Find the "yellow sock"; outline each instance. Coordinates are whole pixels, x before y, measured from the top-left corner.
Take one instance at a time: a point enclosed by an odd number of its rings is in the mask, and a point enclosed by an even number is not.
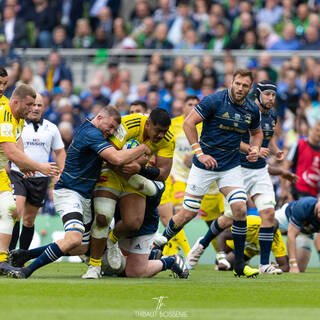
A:
[[[0,262],[6,262],[8,258],[8,252],[6,251],[1,251],[0,254]]]
[[[113,231],[113,229],[112,229],[109,234],[109,239],[114,243],[118,242],[119,239],[116,237]]]
[[[176,238],[174,236],[166,245],[163,250],[163,256],[169,256],[173,255],[178,254],[178,242]]]
[[[183,251],[185,256],[185,258],[188,254],[190,250],[190,246],[186,237],[184,230],[181,230],[176,236],[178,244]]]
[[[95,259],[91,257],[90,258],[89,262],[90,264],[91,265],[96,267],[97,266],[101,266],[101,259]]]

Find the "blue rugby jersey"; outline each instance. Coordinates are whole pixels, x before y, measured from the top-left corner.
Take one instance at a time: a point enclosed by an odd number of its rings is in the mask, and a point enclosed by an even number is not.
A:
[[[260,128],[260,112],[258,107],[250,100],[247,97],[242,105],[236,105],[230,97],[227,89],[207,96],[194,108],[203,119],[203,126],[200,138],[200,144],[204,153],[210,155],[216,159],[218,163],[218,167],[213,171],[223,171],[228,170],[240,165],[240,157],[239,148],[242,137],[249,129],[254,130]],[[206,169],[204,165],[198,161],[197,157],[193,157],[193,162],[198,168]]]
[[[274,129],[276,125],[277,121],[277,117],[276,112],[272,110],[268,110],[266,114],[261,112],[261,126],[263,133],[263,139],[261,147],[268,148],[269,143],[274,133]],[[266,166],[266,160],[259,157],[257,162],[249,162],[246,158],[247,154],[243,153],[240,153],[241,162],[241,166],[246,168],[253,169],[258,169],[262,168]],[[246,143],[247,144],[249,144],[250,140],[250,136],[248,131],[243,136],[242,141]]]
[[[312,234],[320,231],[320,222],[317,217],[314,210],[315,206],[319,200],[314,197],[305,197],[296,201],[290,202],[285,211],[288,220],[295,226],[300,229],[301,232],[307,234]]]
[[[65,167],[61,175],[59,180],[55,186],[55,189],[67,188],[76,191],[84,197],[89,199],[92,195],[92,191],[99,176],[101,171],[102,159],[99,155],[100,152],[112,146],[108,141],[106,141],[101,131],[97,128],[87,119],[86,119],[74,136],[73,140],[68,149],[66,158]]]

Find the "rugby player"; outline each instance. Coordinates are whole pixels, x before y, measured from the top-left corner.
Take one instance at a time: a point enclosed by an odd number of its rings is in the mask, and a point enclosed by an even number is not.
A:
[[[212,182],[216,181],[221,192],[231,206],[233,217],[233,224],[232,233],[235,245],[235,252],[234,275],[251,277],[259,274],[259,270],[245,265],[244,256],[244,248],[246,236],[246,204],[247,196],[243,186],[243,180],[241,171],[239,150],[242,135],[249,130],[250,136],[250,147],[248,151],[248,160],[257,161],[260,147],[263,136],[260,124],[260,113],[258,107],[247,98],[253,80],[252,73],[245,69],[239,69],[234,74],[230,89],[223,90],[205,97],[191,112],[185,121],[183,127],[190,144],[195,155],[189,175],[182,209],[170,220],[163,235],[170,239],[178,233],[184,225],[197,215],[203,196],[207,193]],[[196,125],[202,121],[204,123],[199,143]],[[219,234],[226,226],[216,223],[214,233]]]
[[[11,187],[11,182],[6,172],[6,167],[9,160],[16,163],[18,167],[28,173],[38,171],[45,175],[52,177],[58,174],[58,169],[54,163],[39,163],[32,160],[25,155],[23,151],[23,145],[21,135],[24,125],[24,120],[29,113],[35,101],[36,93],[30,86],[24,84],[19,86],[14,90],[8,103],[5,101],[0,107],[0,217],[0,273],[8,273],[12,268],[7,264],[8,254],[8,248],[10,243],[15,218],[16,220],[16,206]],[[0,70],[2,76],[0,81],[5,82],[6,74],[3,70]]]
[[[33,237],[34,231],[34,222],[39,208],[43,206],[47,192],[49,182],[49,178],[37,172],[34,177],[24,178],[22,173],[16,165],[12,162],[11,166],[9,176],[13,186],[14,194],[16,198],[17,216],[17,220],[14,227],[10,246],[10,250],[14,249],[19,239],[20,219],[23,218],[23,225],[20,237],[20,249],[28,249]],[[55,155],[55,159],[61,173],[64,167],[66,155],[63,142],[59,131],[56,125],[49,121],[43,118],[44,107],[42,95],[37,94],[34,104],[26,120],[22,135],[25,154],[31,159],[40,163],[44,163],[48,161],[52,150]],[[55,182],[60,178],[57,175]]]
[[[241,150],[245,151],[241,155],[241,168],[245,190],[250,196],[254,202],[262,221],[259,233],[259,239],[261,255],[260,256],[260,265],[259,269],[261,274],[281,274],[282,270],[269,263],[270,254],[273,238],[275,196],[271,179],[269,175],[265,160],[269,153],[273,153],[278,161],[283,161],[283,153],[277,146],[274,134],[277,118],[276,114],[272,109],[275,104],[277,86],[269,80],[265,80],[257,83],[256,98],[255,103],[257,104],[261,113],[261,125],[263,133],[263,139],[259,154],[259,159],[255,162],[251,162],[247,160],[246,155],[250,149],[250,138],[249,133],[244,134],[241,144]],[[214,221],[207,233],[203,238],[199,238],[190,252],[188,258],[188,262],[191,266],[195,265],[205,249],[217,234],[216,230],[219,230],[220,225],[229,226],[232,222],[232,211],[229,204],[225,202],[225,207],[224,216]]]
[[[161,108],[157,108],[152,111],[150,115],[134,114],[122,117],[121,124],[110,140],[119,149],[123,148],[127,141],[131,139],[135,139],[140,143],[144,143],[152,150],[150,155],[157,154],[155,166],[147,166],[136,161],[124,166],[121,168],[103,168],[100,176],[93,193],[94,199],[95,219],[91,231],[90,256],[90,266],[84,277],[92,278],[94,273],[99,274],[101,266],[101,258],[107,241],[108,253],[108,261],[111,267],[115,269],[119,268],[121,263],[120,251],[117,243],[120,238],[124,238],[137,232],[140,228],[144,219],[146,200],[143,191],[148,183],[152,182],[148,180],[165,181],[170,173],[175,145],[175,138],[173,133],[169,129],[171,122],[170,117],[167,111]],[[116,224],[114,229],[108,234],[108,229],[114,214],[117,202],[119,202],[119,207],[121,216],[121,220]],[[141,175],[147,179],[139,186],[139,180],[135,179]]]
[[[277,219],[279,223],[279,228],[281,232],[287,233],[287,249],[288,253],[290,270],[289,272],[294,273],[304,272],[310,259],[313,242],[313,234],[320,232],[320,200],[314,197],[304,197],[299,200],[291,202],[282,206],[280,209],[275,211],[275,219]]]
[[[119,112],[114,106],[105,106],[93,120],[86,119],[77,132],[67,152],[67,156],[64,169],[54,189],[54,204],[57,211],[60,215],[64,226],[65,232],[64,238],[48,245],[27,251],[24,255],[30,258],[38,257],[31,264],[24,268],[18,268],[10,271],[8,275],[17,278],[27,278],[36,270],[58,259],[62,256],[73,251],[77,251],[83,245],[83,250],[87,249],[89,240],[91,221],[91,199],[93,189],[101,171],[102,161],[104,160],[113,165],[118,166],[128,163],[136,159],[145,154],[149,154],[150,149],[144,144],[130,150],[118,150],[111,145],[106,139],[112,135],[121,123],[121,117]]]

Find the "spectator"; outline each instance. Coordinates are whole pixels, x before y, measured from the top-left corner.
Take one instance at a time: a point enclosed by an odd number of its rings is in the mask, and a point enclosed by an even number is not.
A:
[[[112,40],[110,37],[103,28],[104,27],[98,26],[95,31],[94,34],[94,40],[91,46],[93,48],[98,49],[102,49],[111,48],[112,46]]]
[[[41,76],[34,74],[32,69],[31,66],[27,65],[25,65],[22,70],[19,81],[17,82],[17,86],[24,83],[29,85],[37,92],[41,92],[41,93],[45,91],[45,86],[43,78]]]
[[[281,18],[283,13],[283,9],[282,7],[278,5],[278,0],[266,0],[265,3],[265,8],[259,10],[258,14],[257,14],[256,18],[259,23],[264,22],[266,22],[273,26],[278,22],[279,22]]]
[[[148,113],[149,113],[156,108],[159,107],[159,95],[157,91],[149,91],[147,97]]]
[[[73,94],[72,82],[70,80],[66,79],[62,79],[59,84],[60,87],[63,91],[63,96],[67,98],[71,101],[72,105],[75,106],[79,105],[80,101],[79,95]],[[41,90],[40,92],[42,92]]]
[[[193,20],[196,21],[197,25],[198,25],[198,29],[197,31],[199,35],[205,34],[206,30],[206,27],[209,21],[209,16],[208,12],[209,10],[208,1],[204,0],[196,0],[194,3],[194,12],[192,16]]]
[[[294,4],[294,0],[283,0],[282,3],[283,9],[283,13],[281,19],[274,27],[275,32],[279,35],[282,36],[283,32],[283,30],[286,24],[291,23],[294,17],[295,8]]]
[[[95,78],[95,79],[90,82],[89,90],[93,99],[93,103],[101,103],[104,105],[108,105],[108,104],[110,101],[109,95],[108,97],[103,89],[103,87],[102,82]]]
[[[131,24],[131,27],[133,30],[141,26],[143,22],[144,18],[151,16],[151,10],[150,10],[148,2],[145,0],[136,0],[136,3],[135,10],[132,12],[130,20]]]
[[[277,111],[278,116],[282,119],[284,118],[285,112],[288,108],[293,114],[296,114],[297,109],[299,106],[299,99],[302,93],[301,87],[298,79],[297,78],[297,74],[295,70],[290,67],[285,73],[285,77],[278,83],[277,100],[278,100]]]
[[[46,71],[45,78],[46,88],[50,91],[52,91],[54,87],[58,85],[62,79],[67,79],[71,81],[72,83],[72,75],[70,69],[66,66],[58,52],[53,51],[49,54],[48,61],[48,66]]]
[[[155,30],[155,38],[152,40],[151,40],[150,44],[146,46],[149,49],[172,49],[173,47],[172,43],[167,39],[168,29],[167,25],[163,23],[159,23],[161,24],[158,24]]]
[[[208,49],[212,49],[213,51],[218,52],[223,50],[226,49],[230,40],[227,30],[225,26],[222,22],[219,22],[216,27],[215,33],[215,37],[211,39],[208,45]]]
[[[272,27],[270,24],[263,22],[259,24],[257,28],[259,41],[260,45],[261,45],[266,49],[270,49],[274,44],[280,40],[280,37],[274,32]]]
[[[103,29],[105,33],[109,36],[111,36],[112,32],[112,30],[113,22],[111,9],[107,6],[105,6],[99,11],[98,16],[98,22],[96,27],[99,27]]]
[[[116,61],[110,60],[107,66],[108,70],[108,75],[109,79],[103,84],[111,90],[111,93],[113,93],[120,88],[120,77],[118,64]]]
[[[138,48],[142,49],[143,48],[149,47],[153,39],[154,29],[155,27],[153,19],[150,17],[146,17],[143,21],[142,25],[134,30],[132,34],[131,35],[136,42],[138,47]]]
[[[134,40],[133,39],[128,37],[124,21],[122,18],[116,18],[114,21],[113,28],[114,32],[113,37],[113,43],[112,48],[123,49],[129,49],[136,48],[136,44]]]
[[[199,42],[198,37],[196,31],[190,28],[185,33],[185,35],[183,39],[180,43],[178,43],[176,47],[177,49],[181,49],[198,50],[203,49],[203,44]]]
[[[214,80],[213,88],[217,88],[216,87],[218,83],[218,76],[216,71],[214,67],[214,61],[211,55],[206,55],[202,57],[201,62],[201,66],[203,73],[204,77],[212,77]]]
[[[305,39],[306,40],[302,41],[301,50],[319,50],[320,48],[320,42],[318,29],[312,26],[308,26],[305,32]]]
[[[171,116],[173,117],[177,117],[183,114],[183,109],[184,105],[183,100],[179,99],[175,99],[172,104],[171,112]]]
[[[189,2],[186,0],[181,0],[178,4],[177,8],[177,12],[176,16],[169,24],[168,40],[175,46],[176,45],[182,40],[182,25],[184,21],[188,19],[192,21],[194,21],[193,20],[190,13]]]
[[[72,43],[68,37],[65,29],[64,26],[60,25],[58,26],[56,26],[53,30],[53,35],[52,33],[53,39],[52,48],[56,49],[71,48],[72,48]]]
[[[73,47],[76,48],[90,48],[93,42],[93,37],[91,33],[91,28],[89,23],[87,19],[82,18],[82,19],[77,20],[75,32],[75,35],[72,41],[73,43]]]
[[[60,132],[65,148],[66,151],[69,147],[73,138],[73,131],[72,124],[69,122],[61,122],[60,124],[59,122],[58,128]]]
[[[283,31],[283,39],[280,40],[273,45],[270,49],[271,50],[299,50],[300,48],[300,43],[296,37],[295,36],[295,28],[293,24],[286,24]]]
[[[11,65],[16,62],[19,62],[19,58],[13,49],[11,48],[10,47],[6,40],[6,38],[4,34],[0,34],[0,65],[5,66]]]
[[[168,25],[175,18],[176,14],[176,8],[170,4],[171,0],[159,0],[158,3],[158,7],[155,11],[153,17],[155,24],[164,23]]]
[[[258,65],[261,69],[262,68],[268,72],[270,80],[274,82],[277,82],[278,75],[276,70],[272,67],[272,59],[270,54],[266,50],[259,55],[258,61]]]
[[[16,16],[17,14],[13,6],[6,6],[3,11],[3,17],[2,22],[0,26],[0,33],[5,35],[6,39],[8,43],[12,48],[19,47],[26,47],[27,43],[27,36],[26,29],[24,21]]]
[[[297,16],[293,21],[293,23],[295,27],[295,32],[298,38],[302,38],[306,30],[309,25],[309,9],[307,4],[306,3],[302,3],[298,5],[297,12]]]
[[[137,92],[138,100],[145,101],[147,100],[147,95],[149,87],[149,83],[147,82],[140,82],[137,86]]]
[[[50,48],[52,45],[52,31],[56,24],[56,11],[49,2],[48,0],[32,0],[32,4],[28,7],[26,14],[26,20],[34,24],[36,34],[37,38],[37,46],[41,48]]]

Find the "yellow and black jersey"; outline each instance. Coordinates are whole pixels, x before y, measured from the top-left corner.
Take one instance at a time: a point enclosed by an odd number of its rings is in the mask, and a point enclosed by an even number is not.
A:
[[[148,118],[148,115],[140,114],[136,113],[122,117],[121,123],[119,127],[114,134],[110,139],[111,142],[120,149],[123,147],[128,140],[133,139],[137,140],[140,143],[144,143],[149,147],[151,151],[151,155],[156,154],[162,157],[172,158],[174,153],[175,147],[175,137],[170,127],[163,138],[159,142],[155,143],[149,140],[144,140],[144,130],[145,124]]]

